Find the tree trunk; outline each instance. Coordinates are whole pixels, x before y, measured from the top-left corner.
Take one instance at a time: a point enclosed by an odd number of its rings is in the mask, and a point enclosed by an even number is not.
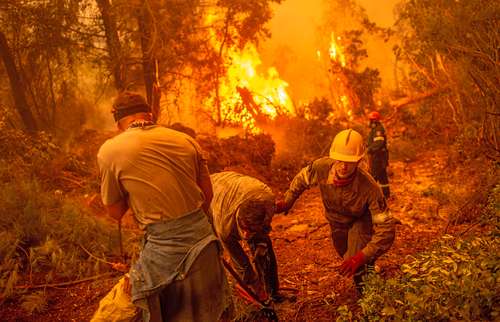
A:
[[[97,0],[97,2],[102,18],[105,31],[106,41],[109,53],[109,65],[112,71],[115,83],[115,87],[119,92],[126,88],[125,74],[123,68],[123,63],[121,47],[117,29],[116,21],[111,8],[109,0]]]
[[[155,36],[153,33],[153,27],[152,14],[148,4],[144,1],[137,17],[139,29],[141,37],[142,62],[143,68],[144,82],[146,91],[147,101],[150,105],[152,109],[153,119],[155,122],[159,118],[160,110],[160,106],[159,106],[161,94],[158,77],[157,62],[154,56],[152,45],[153,41],[152,40]]]
[[[23,85],[12,54],[4,33],[0,30],[0,54],[3,60],[9,79],[13,97],[14,97],[15,106],[22,120],[27,131],[32,132],[37,130],[35,119],[29,106],[25,94],[25,89]]]
[[[448,90],[449,89],[448,85],[443,87],[437,87],[421,93],[412,94],[411,96],[404,97],[390,102],[391,108],[392,106],[395,110],[396,109],[403,107],[407,105],[412,104],[433,96],[444,92]]]

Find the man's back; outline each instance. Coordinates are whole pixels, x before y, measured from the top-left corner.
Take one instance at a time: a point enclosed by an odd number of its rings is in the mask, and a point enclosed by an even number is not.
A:
[[[163,219],[170,219],[179,217],[200,208],[204,200],[203,194],[196,182],[201,175],[208,175],[199,172],[204,170],[200,165],[204,162],[200,148],[193,139],[182,133],[159,126],[153,125],[142,128],[131,128],[109,140],[99,149],[98,158],[99,162],[104,170],[101,175],[117,179],[104,180],[103,191],[104,200],[106,204],[112,204],[123,197],[123,192],[128,196],[129,204],[141,226]]]
[[[274,195],[268,186],[255,178],[234,172],[228,171],[227,172],[215,173],[210,176],[213,184],[214,196],[212,200],[211,207],[214,219],[214,225],[219,236],[223,238],[230,234],[235,226],[235,216],[238,209],[244,202],[251,201],[260,201],[265,202],[271,209],[274,205]]]

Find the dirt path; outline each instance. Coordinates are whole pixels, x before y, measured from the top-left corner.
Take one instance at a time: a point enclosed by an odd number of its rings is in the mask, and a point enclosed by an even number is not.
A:
[[[323,210],[318,189],[312,189],[304,193],[287,216],[279,215],[274,218],[272,237],[278,261],[281,286],[285,294],[296,296],[296,301],[286,301],[276,306],[280,321],[330,321],[334,320],[338,306],[346,304],[356,311],[356,294],[351,279],[342,277],[335,272],[334,268],[340,264],[340,259],[334,251],[331,241],[329,227],[323,214]],[[423,192],[438,184],[436,180],[444,172],[446,156],[444,150],[422,154],[415,163],[393,162],[391,166],[391,188],[394,197],[388,202],[393,214],[404,224],[398,225],[396,241],[391,250],[377,261],[381,274],[389,276],[397,273],[399,266],[407,260],[406,256],[424,250],[441,235],[446,225],[446,215],[451,210],[438,207],[437,201]],[[99,301],[116,282],[116,277],[63,289],[47,289],[50,298],[49,307],[45,314],[36,316],[23,316],[20,307],[8,307],[0,310],[0,321],[88,321],[97,307]]]

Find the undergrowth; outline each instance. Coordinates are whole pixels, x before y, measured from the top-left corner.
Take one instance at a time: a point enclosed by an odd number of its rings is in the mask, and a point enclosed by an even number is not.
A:
[[[1,298],[5,300],[24,293],[23,288],[16,288],[21,284],[28,286],[39,284],[73,280],[102,273],[110,270],[109,265],[97,260],[89,255],[85,250],[97,257],[103,259],[117,258],[119,254],[119,239],[116,227],[91,216],[78,204],[48,191],[44,191],[36,181],[21,181],[0,184],[0,208],[3,212],[0,218],[0,283]]]
[[[497,184],[490,194],[489,201],[482,215],[482,223],[491,228],[487,234],[463,239],[448,235],[443,236],[437,245],[430,250],[417,255],[407,264],[401,266],[401,276],[385,280],[380,275],[370,274],[366,281],[364,295],[358,302],[362,313],[356,316],[345,306],[339,307],[337,321],[450,321],[463,320],[467,321],[488,320],[497,320],[500,316],[500,310],[498,306],[500,258],[500,185]]]
[[[52,175],[46,176],[51,170],[55,159],[66,155],[51,138],[42,132],[31,137],[19,131],[0,126],[2,130],[0,168],[0,242],[0,304],[12,300],[29,313],[40,313],[48,307],[49,299],[44,285],[75,281],[111,271],[111,266],[104,262],[123,262],[120,252],[118,229],[116,225],[98,218],[80,201],[72,198],[53,185]],[[123,237],[127,258],[137,251],[137,245],[133,240],[134,236],[128,235]],[[79,192],[75,190],[74,195],[79,196]]]

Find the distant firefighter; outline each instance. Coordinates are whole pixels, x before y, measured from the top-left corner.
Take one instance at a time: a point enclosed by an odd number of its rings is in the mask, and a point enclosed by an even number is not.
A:
[[[243,282],[257,293],[263,295],[262,288],[262,283],[267,294],[274,301],[279,301],[283,299],[279,293],[279,285],[276,259],[269,234],[271,230],[271,223],[275,208],[275,196],[270,188],[262,182],[252,177],[229,171],[217,173],[211,175],[214,194],[211,204],[214,228],[225,249],[230,256],[233,264]],[[250,257],[244,251],[241,243],[243,240],[247,244],[251,252]]]
[[[367,146],[370,173],[381,187],[385,197],[389,198],[390,194],[390,190],[387,172],[388,162],[389,158],[387,144],[387,138],[384,127],[381,122],[381,116],[379,112],[373,110],[369,115],[370,126],[371,130],[368,137]]]
[[[357,291],[362,293],[362,279],[369,267],[373,267],[375,260],[390,249],[395,238],[395,228],[396,220],[391,216],[381,189],[371,176],[357,165],[364,156],[364,144],[362,136],[351,128],[340,132],[336,135],[331,145],[329,156],[315,160],[296,175],[285,194],[283,200],[276,201],[276,213],[286,212],[291,208],[298,197],[306,190],[315,186],[319,186],[327,220],[329,221],[334,248],[343,259],[342,263],[339,268],[340,273],[347,276],[353,276]]]

